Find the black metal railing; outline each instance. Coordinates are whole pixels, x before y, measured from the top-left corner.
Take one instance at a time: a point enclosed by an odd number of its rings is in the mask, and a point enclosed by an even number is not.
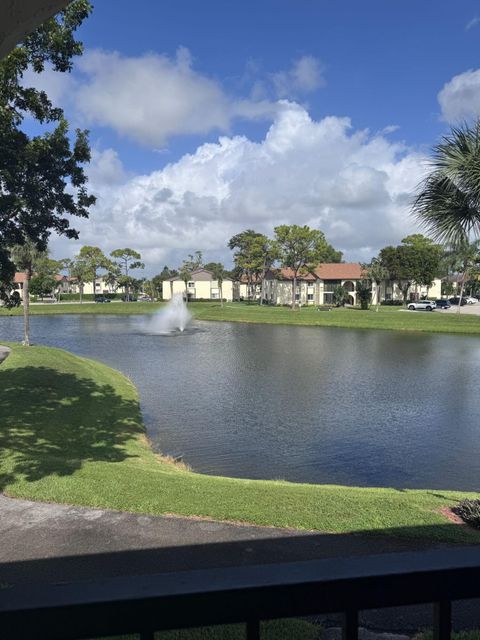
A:
[[[344,613],[344,640],[356,640],[358,636],[358,617],[361,610],[427,603],[433,603],[432,622],[435,640],[447,640],[451,633],[451,602],[456,600],[480,597],[480,548],[455,549],[290,563],[261,565],[114,578],[77,583],[41,585],[22,585],[0,589],[0,638],[20,640],[27,639],[71,640],[139,632],[141,640],[152,639],[155,631],[244,622],[247,640],[259,639],[261,620],[339,612]]]

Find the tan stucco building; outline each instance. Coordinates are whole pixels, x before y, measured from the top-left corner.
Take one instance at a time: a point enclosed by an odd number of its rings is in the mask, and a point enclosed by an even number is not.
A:
[[[322,263],[309,273],[297,275],[297,284],[296,299],[299,305],[327,305],[333,303],[333,292],[336,286],[342,285],[349,293],[348,304],[354,305],[358,303],[356,290],[358,281],[365,279],[365,275],[360,264],[356,263]],[[267,303],[275,305],[290,305],[292,301],[292,290],[293,272],[290,268],[268,270],[263,287],[263,297]],[[394,300],[402,300],[402,293],[397,284],[387,280],[378,285],[372,283],[372,303]],[[262,294],[262,288],[260,282],[254,282],[249,293],[249,287],[245,277],[240,282],[235,284],[235,299],[243,300],[254,299],[259,299]],[[441,297],[441,279],[436,279],[430,288],[413,284],[409,291],[409,300],[418,299],[425,296],[436,299]]]
[[[191,278],[187,283],[187,288],[185,288],[185,282],[178,277],[172,278],[163,282],[163,299],[167,300],[171,299],[173,295],[178,294],[184,295],[187,289],[189,299],[215,300],[220,298],[220,290],[218,281],[214,280],[212,272],[202,268],[192,271]],[[225,301],[233,301],[233,283],[231,279],[224,279],[222,283],[222,296]]]

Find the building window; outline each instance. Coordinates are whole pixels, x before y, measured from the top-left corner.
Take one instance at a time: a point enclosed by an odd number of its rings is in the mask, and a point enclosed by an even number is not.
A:
[[[214,299],[218,299],[219,297],[219,296],[218,292],[211,292],[211,298]]]
[[[313,293],[308,293],[307,296],[307,300],[309,301],[313,301],[314,297]]]
[[[324,303],[327,304],[333,304],[333,293],[324,293]]]
[[[188,288],[194,288],[195,286],[195,282],[191,281],[192,282],[188,282]]]
[[[295,299],[298,300],[300,299],[300,293],[296,293],[295,295]]]

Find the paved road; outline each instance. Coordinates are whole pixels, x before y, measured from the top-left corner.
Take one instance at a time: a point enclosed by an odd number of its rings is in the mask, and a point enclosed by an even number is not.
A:
[[[67,582],[94,578],[170,572],[205,568],[259,564],[419,550],[432,547],[424,542],[359,535],[333,535],[282,529],[237,525],[206,520],[172,517],[157,517],[11,499],[0,494],[0,586],[30,583]],[[370,628],[397,631],[410,631],[431,625],[431,607],[412,607],[405,609],[364,612],[361,623]],[[456,613],[456,626],[466,628],[480,626],[477,615],[478,607],[465,603]],[[334,616],[327,618],[334,625],[339,620]]]

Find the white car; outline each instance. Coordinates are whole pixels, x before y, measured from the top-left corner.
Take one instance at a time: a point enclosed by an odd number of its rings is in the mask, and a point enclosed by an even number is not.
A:
[[[423,310],[432,311],[436,308],[436,304],[435,301],[427,300],[417,300],[419,301],[414,301],[409,303],[408,305],[408,309],[411,310]]]
[[[475,298],[470,296],[466,296],[465,299],[468,305],[469,304],[476,304],[478,300]]]

